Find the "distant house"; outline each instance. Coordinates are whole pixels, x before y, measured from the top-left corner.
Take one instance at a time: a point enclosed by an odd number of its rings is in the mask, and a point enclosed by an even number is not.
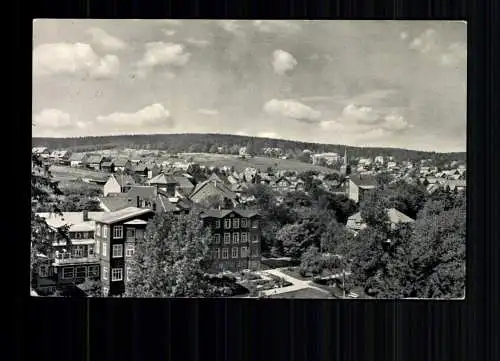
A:
[[[71,156],[71,152],[67,150],[55,150],[50,154],[49,158],[53,160],[55,164],[68,165],[70,164],[69,160]]]
[[[50,151],[47,147],[36,147],[32,148],[32,154],[40,156],[42,158],[47,158],[49,157],[51,152]]]
[[[110,194],[125,193],[129,191],[131,186],[135,185],[135,181],[131,176],[124,174],[114,174],[109,177],[103,188],[103,193],[105,197]]]
[[[347,178],[345,182],[345,190],[347,197],[357,203],[362,201],[363,197],[366,193],[375,189],[377,184],[376,180],[373,176],[369,175],[363,175],[359,174],[357,175],[353,175]]]
[[[395,228],[397,224],[404,223],[410,223],[415,221],[401,212],[394,208],[385,209],[390,222],[391,228]],[[349,230],[356,234],[361,230],[367,227],[367,226],[363,219],[362,220],[361,211],[348,218],[346,226]]]
[[[156,176],[160,173],[161,169],[155,162],[148,162],[144,165],[147,167],[148,171],[147,178],[150,179],[151,179]]]
[[[376,156],[374,159],[374,162],[378,164],[383,165],[384,163],[384,157],[382,155],[378,155],[380,156]]]
[[[162,190],[171,196],[174,196],[175,192],[175,190],[178,184],[176,179],[173,176],[164,174],[163,173],[158,175],[147,181],[148,185],[157,187],[157,189]]]
[[[81,167],[86,159],[86,154],[84,153],[73,153],[69,159],[70,165],[72,167]]]
[[[106,161],[101,164],[101,170],[102,170],[109,173],[114,173],[115,169],[114,164],[112,161]]]
[[[281,176],[283,177],[278,178],[275,183],[274,186],[277,191],[282,192],[288,192],[292,190],[292,184],[291,180],[286,177],[285,177]]]
[[[222,182],[211,179],[212,180],[207,180],[198,184],[197,185],[192,192],[189,197],[194,203],[201,203],[213,197],[218,197],[224,201],[228,205],[234,206],[238,204],[238,200],[237,194]]]
[[[100,155],[88,155],[88,156],[83,163],[87,168],[90,168],[96,170],[101,170],[101,166],[104,161],[106,160],[104,156]]]
[[[142,177],[146,177],[147,179],[149,170],[148,168],[145,164],[141,163],[132,167],[132,172]]]
[[[130,160],[126,158],[117,158],[112,160],[116,172],[124,172],[128,171],[132,169],[132,164]]]
[[[312,163],[316,165],[316,164],[320,164],[320,161],[323,161],[328,164],[332,164],[339,161],[341,158],[339,154],[337,153],[318,153],[320,154],[316,154],[312,155]]]

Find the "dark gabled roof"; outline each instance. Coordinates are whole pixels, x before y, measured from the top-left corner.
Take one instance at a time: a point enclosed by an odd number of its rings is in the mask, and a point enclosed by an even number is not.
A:
[[[100,202],[111,212],[126,208],[129,204],[126,197],[122,194],[119,195],[104,197],[99,198]]]
[[[209,180],[217,181],[218,182],[222,182],[221,178],[216,174],[214,173],[212,173],[208,179]]]
[[[103,167],[112,167],[114,165],[113,162],[107,161],[105,162],[104,162],[100,165]]]
[[[129,159],[125,158],[117,158],[113,160],[114,165],[117,167],[122,167],[126,166],[129,161]]]
[[[222,218],[234,212],[242,217],[249,218],[255,217],[259,215],[258,212],[252,210],[236,209],[224,210],[211,209],[201,212],[200,216],[203,218]]]
[[[186,177],[181,175],[182,176],[178,176],[174,175],[172,177],[175,182],[178,183],[180,188],[187,188],[191,189],[195,187],[194,186],[190,180]]]
[[[148,168],[147,166],[143,164],[138,164],[140,165],[137,165],[132,168],[134,172],[143,172],[149,169]]]
[[[377,182],[374,176],[370,175],[364,175],[356,174],[350,176],[350,180],[358,186],[377,186]]]
[[[130,188],[130,189],[126,194],[126,198],[135,200],[138,195],[141,199],[151,199],[155,198],[156,194],[156,188],[153,186],[141,186],[135,185]]]
[[[136,183],[133,178],[129,175],[121,173],[119,174],[117,174],[113,175],[113,176],[121,187],[133,185],[137,184]]]
[[[172,176],[168,175],[162,173],[154,177],[147,182],[150,184],[173,184],[177,184],[178,183],[176,179]]]
[[[224,184],[221,182],[219,182],[208,180],[198,184],[192,193],[191,192],[190,198],[192,198],[198,194],[203,188],[207,187],[211,187],[212,193],[214,195],[219,195],[229,199],[236,199],[237,195],[230,189]]]
[[[86,163],[93,164],[97,163],[101,163],[104,157],[101,155],[89,155],[86,160]]]
[[[117,222],[131,218],[134,218],[151,212],[153,211],[149,209],[145,209],[134,207],[128,207],[123,209],[112,212],[108,212],[95,221],[108,224]]]
[[[69,161],[83,161],[86,156],[86,154],[84,153],[74,153],[70,156]]]

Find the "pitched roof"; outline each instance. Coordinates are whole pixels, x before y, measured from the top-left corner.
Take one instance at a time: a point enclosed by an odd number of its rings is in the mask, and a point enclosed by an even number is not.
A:
[[[208,189],[210,195],[219,195],[231,199],[236,199],[237,195],[225,185],[221,182],[216,182],[212,180],[207,180],[197,185],[189,197],[192,199],[203,189]]]
[[[131,218],[137,217],[145,214],[152,213],[152,210],[148,209],[144,209],[135,207],[128,207],[123,209],[112,212],[108,212],[104,215],[97,221],[108,224],[117,222]]]
[[[130,188],[130,189],[126,194],[126,198],[135,200],[138,196],[142,199],[152,199],[156,197],[156,187],[152,186],[145,186],[135,185]]]
[[[176,179],[172,176],[161,173],[161,174],[158,175],[152,178],[147,182],[150,184],[161,184],[159,185],[166,184],[174,184],[178,183]]]
[[[143,172],[149,169],[148,168],[146,165],[143,164],[139,164],[137,165],[132,168],[134,172]]]
[[[121,173],[120,174],[116,174],[111,176],[112,178],[113,176],[121,187],[122,187],[130,185],[135,185],[136,183],[132,177],[130,175]]]
[[[114,211],[126,208],[128,206],[128,202],[126,197],[124,195],[120,194],[120,196],[102,197],[99,198],[100,202],[110,211]]]
[[[113,163],[114,163],[116,167],[125,167],[127,163],[128,161],[129,163],[129,159],[125,158],[115,158],[117,159],[113,159]]]
[[[103,167],[111,167],[115,164],[112,163],[114,162],[108,161],[104,162],[100,165]]]
[[[241,216],[241,217],[250,218],[257,216],[258,216],[258,212],[252,210],[236,209],[224,210],[210,209],[205,211],[204,211],[199,215],[203,218],[208,218],[206,217],[215,218],[222,218],[228,215],[233,212]]]
[[[390,222],[394,224],[401,223],[407,223],[415,221],[403,213],[394,208],[385,209]],[[364,228],[364,220],[362,219],[361,212],[358,212],[353,215],[349,217],[347,222],[347,226],[352,229],[353,228],[359,229]]]
[[[364,186],[373,187],[377,185],[377,183],[375,177],[371,175],[362,175],[358,174],[356,175],[352,175],[350,176],[350,180],[358,186]]]
[[[41,213],[36,213],[39,217],[44,218],[47,224],[52,227],[57,228],[67,225],[72,226],[84,224],[87,222],[91,222],[95,220],[100,218],[105,212],[87,212],[89,221],[84,221],[84,216],[83,212],[63,212],[62,216],[54,213],[44,212],[39,212]]]
[[[89,155],[87,159],[86,158],[86,163],[92,164],[95,163],[101,163],[104,157],[101,155]]]
[[[186,188],[190,189],[194,188],[194,186],[190,180],[187,177],[183,176],[173,176],[173,179],[178,183],[180,188]]]
[[[215,173],[212,173],[210,177],[209,176],[208,180],[218,181],[216,182],[222,182],[222,181],[219,176]]]
[[[69,160],[72,161],[82,161],[86,156],[86,154],[84,153],[74,153],[70,156]]]

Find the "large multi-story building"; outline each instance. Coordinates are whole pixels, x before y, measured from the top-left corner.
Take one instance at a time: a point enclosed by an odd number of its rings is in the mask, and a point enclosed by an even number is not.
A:
[[[154,215],[154,211],[146,208],[129,207],[113,212],[108,212],[95,221],[96,254],[100,257],[101,279],[103,295],[119,295],[124,293],[127,280],[130,280],[130,271],[129,262],[135,251],[135,245],[143,239],[146,226],[148,222]]]
[[[261,252],[259,217],[258,213],[254,211],[238,209],[224,210],[215,210],[213,209],[202,212],[201,217],[205,226],[210,227],[212,234],[212,240],[210,246],[213,262],[209,271],[213,272],[230,271],[238,271],[246,269],[256,270],[260,268],[261,258]]]
[[[36,213],[39,217],[44,218],[47,224],[52,230],[52,243],[47,254],[39,256],[44,259],[36,273],[35,288],[38,292],[50,294],[57,288],[70,285],[77,285],[84,282],[87,279],[98,279],[100,272],[100,261],[95,251],[95,241],[94,237],[95,221],[105,212],[65,212],[61,215],[57,215],[52,213]],[[60,236],[60,230],[64,227],[68,227],[68,233],[69,239]]]

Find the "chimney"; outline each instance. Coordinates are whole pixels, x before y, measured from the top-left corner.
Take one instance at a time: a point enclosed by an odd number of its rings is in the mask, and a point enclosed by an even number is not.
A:
[[[89,221],[88,214],[88,210],[83,210],[83,220],[84,222]]]

